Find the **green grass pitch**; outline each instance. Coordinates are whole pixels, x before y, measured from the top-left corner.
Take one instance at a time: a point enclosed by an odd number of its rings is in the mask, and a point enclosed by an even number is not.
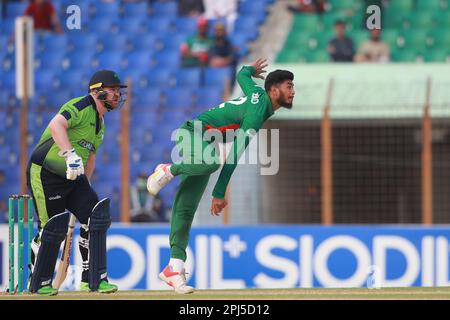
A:
[[[44,297],[25,293],[21,295],[14,295],[0,294],[0,300],[10,299],[19,300],[87,300],[178,300],[278,300],[358,300],[362,299],[367,300],[377,299],[426,300],[441,299],[450,300],[450,287],[416,287],[412,288],[391,288],[371,289],[361,288],[339,289],[254,289],[232,290],[197,290],[194,294],[182,295],[177,294],[172,291],[120,291],[113,294],[103,294],[72,291],[62,291],[57,296],[49,297]]]

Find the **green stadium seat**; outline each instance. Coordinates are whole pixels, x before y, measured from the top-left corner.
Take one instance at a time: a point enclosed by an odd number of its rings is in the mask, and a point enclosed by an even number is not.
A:
[[[388,9],[383,16],[381,24],[382,24],[382,28],[387,28],[398,29],[407,28],[408,26],[405,16],[407,17],[410,12],[407,11],[407,12],[400,14],[397,11]]]
[[[306,60],[307,62],[320,63],[325,63],[330,61],[328,52],[325,50],[320,50],[316,51],[313,51],[305,55]]]
[[[344,12],[340,11],[338,12],[331,12],[323,14],[321,18],[324,30],[333,30],[334,28],[335,22],[338,20],[342,20],[346,22],[348,28],[349,20],[349,16]]]
[[[321,23],[319,18],[317,15],[309,14],[298,14],[294,17],[294,21],[291,30],[299,30],[313,32],[320,31],[321,29]]]
[[[450,28],[450,11],[446,11],[444,12],[440,12],[438,16],[437,14],[438,27],[441,28]]]
[[[421,50],[427,47],[428,43],[428,34],[427,30],[420,30],[410,29],[412,30],[407,30],[403,31],[403,35],[402,35],[400,40],[399,40],[401,49],[402,48],[415,49]]]
[[[283,63],[288,63],[299,62],[300,58],[300,52],[296,50],[282,50],[278,55],[276,61],[276,62]]]
[[[355,30],[366,27],[365,15],[360,13],[359,13],[350,17],[350,19],[353,29]]]
[[[448,29],[438,29],[433,31],[429,34],[431,41],[433,47],[438,48],[443,47],[450,48],[450,30]]]
[[[385,11],[382,20],[382,28],[388,28],[407,29],[411,26],[410,17],[414,12],[414,0],[392,0],[394,1],[389,1],[389,5]]]
[[[397,62],[416,62],[418,61],[418,57],[419,55],[417,51],[408,49],[404,49],[402,50],[398,50],[394,52],[391,54],[392,60],[392,61]]]
[[[309,47],[312,49],[326,49],[329,41],[333,39],[335,37],[335,33],[333,32],[319,32],[311,36]]]
[[[383,29],[381,33],[381,35],[382,41],[386,42],[390,47],[391,48],[393,48],[398,47],[398,43],[399,31],[396,29]]]
[[[424,53],[423,57],[425,62],[448,62],[449,54],[448,56],[448,51],[445,49],[431,49],[433,50],[428,50]]]
[[[329,0],[328,3],[330,5],[330,9],[333,11],[342,10],[347,10],[352,9],[356,11],[361,8],[361,1],[347,0]]]
[[[407,25],[409,28],[422,29],[430,29],[435,28],[438,24],[438,22],[435,14],[431,12],[426,12],[414,11],[406,17]]]
[[[363,43],[370,39],[370,34],[368,30],[355,30],[349,34],[353,41],[355,50],[357,51]]]
[[[284,45],[284,49],[290,50],[291,49],[297,49],[303,50],[301,49],[309,48],[310,44],[310,39],[312,38],[312,34],[306,32],[296,31],[291,31],[286,40]]]
[[[404,12],[412,11],[413,9],[414,4],[414,0],[392,0],[394,1],[389,1],[388,11],[395,11],[397,15],[402,14],[406,13]]]
[[[391,61],[395,61],[395,59],[393,59],[397,56],[397,52],[403,50],[397,47],[390,47],[390,57]]]
[[[346,24],[346,29],[349,31],[362,28],[364,25],[363,23],[364,15],[360,14],[350,15],[343,11],[336,12],[332,12],[323,14],[322,17],[323,30],[333,30],[337,20],[343,20]]]
[[[446,0],[417,0],[417,4],[416,9],[422,11],[432,11],[436,12],[440,10],[446,10],[448,7],[448,1]]]

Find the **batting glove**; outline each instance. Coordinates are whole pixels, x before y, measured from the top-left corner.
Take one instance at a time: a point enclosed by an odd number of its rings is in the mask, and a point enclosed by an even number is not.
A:
[[[67,150],[59,154],[61,155],[61,156],[66,158],[66,163],[67,167],[66,174],[66,178],[69,180],[76,180],[78,176],[84,174],[84,168],[83,163],[81,158],[76,154],[75,149],[70,149],[72,150]]]

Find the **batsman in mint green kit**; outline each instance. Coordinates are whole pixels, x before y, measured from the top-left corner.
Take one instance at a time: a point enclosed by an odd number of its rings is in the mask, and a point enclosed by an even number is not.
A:
[[[82,259],[82,267],[81,290],[108,293],[117,291],[117,286],[108,282],[106,266],[106,233],[111,223],[109,211],[110,200],[107,198],[100,200],[89,182],[95,166],[95,155],[103,140],[105,129],[104,117],[107,112],[117,109],[124,103],[124,87],[115,71],[102,70],[95,73],[90,80],[88,95],[72,99],[64,104],[48,125],[32,153],[27,170],[27,184],[31,192],[38,217],[38,226],[39,232],[33,240],[32,247],[31,276],[29,280],[29,292],[45,295],[56,295],[58,290],[52,287],[52,280],[60,245],[66,236],[70,213],[74,214],[81,224],[79,246]]]

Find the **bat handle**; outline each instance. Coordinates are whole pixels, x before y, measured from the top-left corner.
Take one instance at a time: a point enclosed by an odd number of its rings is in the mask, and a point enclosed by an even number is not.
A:
[[[71,213],[69,223],[68,225],[69,229],[73,229],[75,225],[76,219],[75,215]]]

